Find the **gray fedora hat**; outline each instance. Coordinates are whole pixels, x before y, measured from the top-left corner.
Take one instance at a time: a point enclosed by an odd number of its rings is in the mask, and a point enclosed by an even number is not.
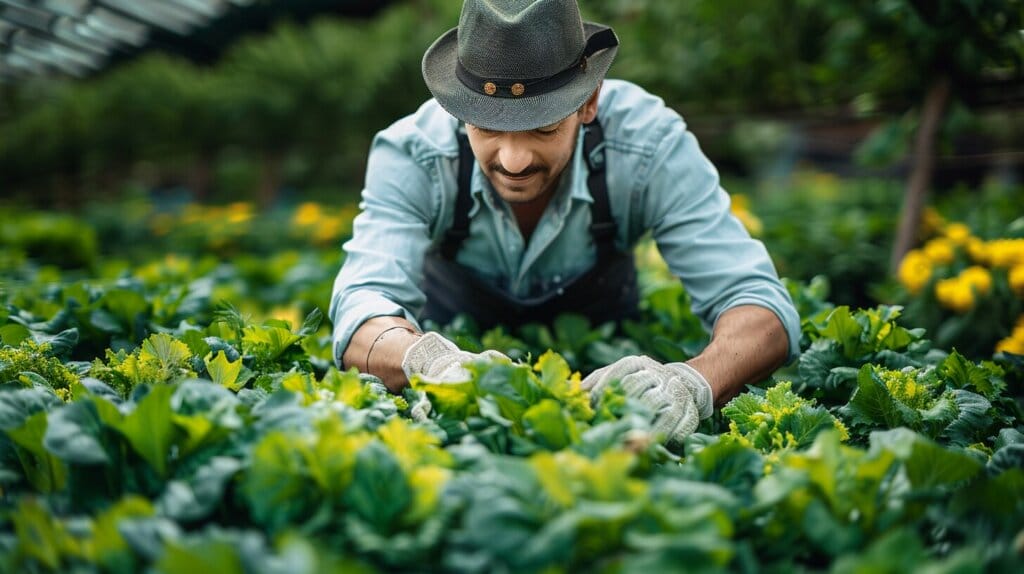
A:
[[[429,90],[444,109],[466,123],[497,131],[525,131],[555,123],[569,116],[584,104],[605,76],[617,52],[618,40],[610,27],[583,21],[576,0],[465,0],[458,25],[441,36],[425,52],[422,63],[422,73]]]

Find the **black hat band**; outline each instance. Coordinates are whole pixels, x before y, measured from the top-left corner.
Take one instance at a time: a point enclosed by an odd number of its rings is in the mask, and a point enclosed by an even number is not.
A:
[[[599,51],[617,46],[619,42],[614,32],[610,27],[592,34],[588,39],[582,54],[575,62],[565,69],[553,75],[541,78],[515,80],[486,78],[478,76],[464,67],[459,59],[456,63],[456,75],[463,85],[474,92],[491,97],[512,98],[528,97],[552,92],[567,84],[586,70],[588,58]]]

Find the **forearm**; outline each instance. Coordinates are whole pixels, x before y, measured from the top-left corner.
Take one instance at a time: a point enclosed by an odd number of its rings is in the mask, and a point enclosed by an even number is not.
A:
[[[398,393],[408,385],[408,381],[402,369],[402,363],[406,350],[417,340],[420,335],[416,328],[403,317],[382,316],[369,319],[356,330],[342,356],[343,363],[347,368],[356,367],[362,372],[372,374],[380,378],[390,391]]]
[[[755,383],[766,378],[786,360],[789,348],[788,337],[782,323],[774,312],[766,308],[752,305],[743,305],[726,310],[717,320],[711,342],[701,354],[688,361],[689,365],[698,370],[709,383],[712,389],[716,406],[721,406],[741,392],[746,384]]]

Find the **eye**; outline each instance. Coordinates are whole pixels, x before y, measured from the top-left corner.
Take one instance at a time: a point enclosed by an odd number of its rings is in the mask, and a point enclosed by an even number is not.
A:
[[[492,130],[484,128],[478,126],[470,125],[474,130],[483,135],[492,136],[498,134],[499,132]]]
[[[562,121],[558,123],[536,129],[535,131],[543,135],[553,135],[558,133],[562,125]]]

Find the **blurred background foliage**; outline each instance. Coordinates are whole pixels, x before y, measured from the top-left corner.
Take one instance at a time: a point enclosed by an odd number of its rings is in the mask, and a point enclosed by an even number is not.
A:
[[[356,193],[361,183],[366,151],[374,133],[429,98],[419,73],[424,48],[457,21],[460,3],[442,0],[390,1],[370,19],[348,20],[328,15],[300,24],[284,19],[264,34],[246,36],[226,48],[218,60],[200,65],[178,56],[149,53],[82,82],[41,78],[0,86],[0,164],[5,195],[19,194],[74,207],[92,198],[119,194],[126,184],[186,189],[200,201],[255,199],[268,206],[287,192],[314,198]],[[920,108],[930,88],[943,77],[951,82],[951,96],[941,124],[941,151],[953,154],[958,137],[980,139],[985,153],[1019,145],[1021,111],[1006,104],[1022,100],[1022,3],[1018,0],[867,1],[863,0],[700,0],[680,3],[651,0],[582,0],[585,17],[613,25],[624,45],[610,75],[639,82],[682,112],[719,166],[744,176],[783,171],[797,158],[830,160],[828,146],[839,146],[830,157],[846,168],[897,166],[906,159]]]
[[[939,340],[968,345],[972,329],[987,329],[976,345],[986,350],[1010,336],[1020,309],[1014,259],[1000,268],[961,249],[952,259],[918,260],[917,274],[889,274],[890,256],[916,173],[927,171],[920,193],[933,192],[923,223],[915,214],[912,246],[921,247],[946,233],[934,221],[961,222],[982,242],[1023,237],[1021,167],[1024,162],[1024,2],[1017,0],[692,0],[580,0],[586,18],[613,25],[623,44],[610,76],[636,81],[682,113],[721,173],[739,216],[767,245],[782,276],[805,282],[826,276],[829,300],[839,304],[910,303],[907,316],[933,331],[945,327]],[[188,261],[238,261],[259,285],[295,285],[316,276],[310,308],[326,300],[363,180],[367,149],[374,134],[430,97],[419,74],[423,50],[457,21],[461,2],[447,0],[380,1],[368,18],[283,18],[221,46],[216,59],[153,50],[81,81],[42,76],[0,86],[0,275],[34,283],[75,272],[110,277],[169,253]],[[970,309],[950,303],[951,282],[938,297],[938,282],[959,277],[971,265],[987,268],[994,287],[982,294],[974,282]],[[296,292],[287,288],[267,297],[277,306]],[[261,260],[272,264],[263,276],[255,272]]]

